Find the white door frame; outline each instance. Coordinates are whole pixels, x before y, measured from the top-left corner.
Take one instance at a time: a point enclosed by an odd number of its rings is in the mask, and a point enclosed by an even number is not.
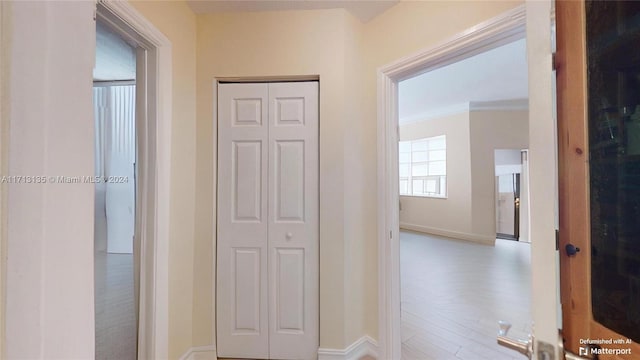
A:
[[[399,132],[398,107],[398,83],[404,79],[442,67],[518,39],[525,38],[525,6],[521,5],[496,17],[462,32],[442,43],[382,67],[378,71],[378,145],[378,263],[379,342],[381,359],[401,359],[400,269],[399,218],[398,150]]]
[[[171,131],[172,97],[172,68],[171,43],[153,24],[146,19],[126,1],[100,0],[95,15],[127,40],[134,43],[145,50],[146,59],[146,87],[146,118],[142,121],[136,120],[137,154],[137,177],[140,193],[136,195],[137,219],[136,228],[139,232],[140,254],[140,279],[138,345],[138,359],[168,359],[168,315],[169,311],[168,296],[169,292],[168,269],[169,263],[168,254],[170,211]],[[140,105],[140,99],[135,102]]]
[[[8,41],[5,28],[4,11],[5,6],[7,6],[5,2],[0,2],[0,173],[4,174],[8,174],[8,142],[9,138],[8,133],[8,113],[5,96],[8,85],[6,70],[7,62],[5,58],[9,56],[6,50]],[[7,268],[5,258],[6,258],[7,218],[6,210],[7,202],[7,193],[8,187],[5,183],[0,186],[0,230],[0,261],[0,325],[0,358],[5,358],[5,323],[6,319],[5,308],[5,290],[6,282],[5,280]]]

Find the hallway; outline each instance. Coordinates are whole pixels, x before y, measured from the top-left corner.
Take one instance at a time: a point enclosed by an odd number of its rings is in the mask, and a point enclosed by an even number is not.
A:
[[[497,345],[496,338],[498,329],[497,320],[505,320],[513,324],[509,337],[525,339],[530,331],[531,316],[530,311],[530,244],[498,239],[494,247],[411,232],[401,231],[401,258],[402,360],[490,359],[495,360],[520,359],[522,355]]]

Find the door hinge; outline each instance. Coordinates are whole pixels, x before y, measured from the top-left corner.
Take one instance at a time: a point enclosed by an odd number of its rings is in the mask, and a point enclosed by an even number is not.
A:
[[[392,231],[390,231],[390,239],[394,238],[392,236]]]
[[[552,70],[555,71],[558,69],[557,63],[557,59],[556,52],[552,53]]]
[[[558,251],[560,247],[559,241],[560,242],[559,230],[557,228],[555,231],[555,243],[556,251]]]

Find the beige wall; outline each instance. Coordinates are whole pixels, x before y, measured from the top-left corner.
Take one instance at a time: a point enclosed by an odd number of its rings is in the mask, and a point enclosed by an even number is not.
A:
[[[472,233],[495,238],[496,231],[495,208],[495,174],[494,149],[528,149],[528,110],[520,111],[471,111],[470,117],[471,162],[472,208]]]
[[[400,225],[404,228],[447,236],[469,239],[473,238],[471,215],[471,166],[469,132],[469,112],[464,112],[439,118],[404,125],[400,127],[400,141],[412,140],[442,135],[446,135],[447,147],[447,199],[425,197],[401,196]]]
[[[367,292],[373,283],[371,276],[367,276],[366,253],[361,250],[372,244],[370,240],[376,238],[375,227],[369,226],[371,217],[375,215],[369,201],[376,192],[376,182],[368,174],[366,163],[361,161],[371,155],[366,153],[366,146],[372,139],[368,139],[362,129],[371,125],[361,116],[362,102],[358,96],[362,91],[362,79],[364,75],[360,71],[363,60],[362,45],[362,33],[364,25],[348,13],[345,19],[345,74],[344,85],[346,96],[345,106],[344,155],[344,174],[345,238],[344,258],[345,262],[345,306],[345,346],[349,345],[367,333],[366,329],[377,322],[376,314],[377,309],[371,306]]]
[[[135,1],[131,4],[157,27],[172,42],[172,65],[173,69],[172,84],[172,116],[171,195],[169,254],[169,358],[178,359],[193,343],[192,330],[193,324],[194,242],[195,193],[196,155],[196,113],[196,17],[184,1]]]

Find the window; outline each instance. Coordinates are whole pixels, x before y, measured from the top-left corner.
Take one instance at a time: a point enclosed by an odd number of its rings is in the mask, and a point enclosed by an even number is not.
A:
[[[399,141],[399,175],[400,195],[426,196],[429,197],[446,197],[446,135],[439,136],[409,141]]]

